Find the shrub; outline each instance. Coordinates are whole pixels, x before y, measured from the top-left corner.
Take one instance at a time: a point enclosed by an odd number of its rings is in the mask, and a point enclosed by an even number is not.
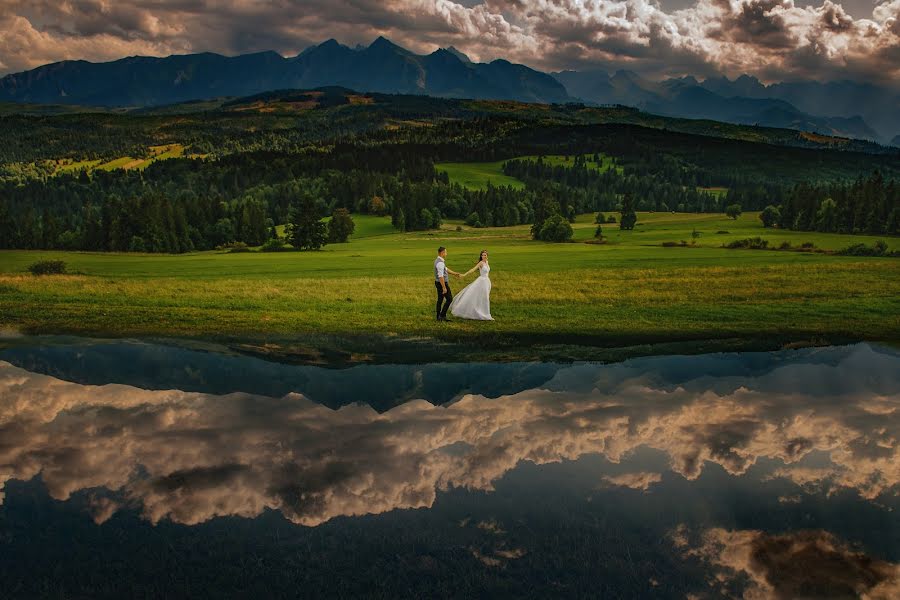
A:
[[[602,238],[602,225],[598,224],[595,231],[594,236],[594,238]]]
[[[65,274],[67,267],[65,262],[61,260],[45,260],[33,263],[27,267],[28,271],[35,275],[61,274]]]
[[[776,206],[768,205],[764,209],[760,214],[759,217],[765,228],[774,227],[780,220],[781,216],[780,211]]]
[[[457,225],[455,230],[458,232],[464,231],[463,230],[462,226],[458,225]]]
[[[606,222],[606,218],[602,212],[598,212],[595,219],[595,223],[597,224],[601,224]]]
[[[735,220],[742,214],[742,209],[740,204],[735,204],[730,205],[726,207],[725,211],[725,215]]]
[[[790,250],[792,247],[791,243],[788,241],[783,241],[778,247],[779,250]]]
[[[260,251],[265,252],[272,252],[283,251],[287,249],[284,243],[280,238],[275,237],[269,239],[261,246]]]
[[[888,252],[887,244],[882,240],[878,240],[870,247],[862,243],[854,244],[838,251],[837,254],[841,255],[858,256],[897,256],[898,252]]]
[[[748,238],[739,240],[735,240],[727,244],[725,247],[731,249],[764,249],[768,248],[768,240],[758,237]]]
[[[221,251],[236,252],[241,252],[248,251],[249,249],[246,243],[241,241],[239,242],[234,242],[234,241],[217,245],[216,249]]]
[[[329,243],[347,243],[349,236],[355,231],[355,224],[349,212],[346,208],[338,208],[333,211],[331,220],[328,225],[328,239]]]
[[[549,242],[563,242],[568,241],[572,238],[573,232],[571,225],[562,215],[557,214],[549,217],[543,224],[538,235],[538,239]]]
[[[481,223],[479,214],[474,211],[467,216],[465,220],[465,224],[471,227],[479,228],[482,227],[482,223]]]
[[[607,217],[607,223],[615,224],[617,221],[615,216],[611,215]]]
[[[368,202],[368,213],[377,216],[386,216],[388,213],[388,208],[385,202],[381,197],[376,195]]]

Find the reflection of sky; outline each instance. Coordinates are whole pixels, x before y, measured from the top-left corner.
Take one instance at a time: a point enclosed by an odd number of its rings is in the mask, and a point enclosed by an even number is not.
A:
[[[782,465],[768,474],[809,487],[848,488],[873,501],[896,487],[900,477],[897,442],[900,395],[900,359],[894,353],[863,346],[795,352],[648,358],[608,366],[589,364],[555,368],[557,373],[539,386],[494,398],[468,393],[443,406],[413,399],[380,413],[365,403],[338,402],[335,410],[293,392],[278,398],[240,392],[222,395],[173,389],[147,390],[121,384],[81,385],[0,362],[0,421],[5,433],[0,451],[1,479],[29,479],[40,473],[52,496],[62,500],[81,488],[104,487],[141,506],[147,519],[197,523],[219,515],[257,516],[265,508],[277,509],[299,524],[316,525],[335,517],[431,506],[438,491],[456,487],[486,490],[522,461],[545,465],[597,453],[612,463],[620,463],[639,448],[652,448],[667,455],[667,470],[695,480],[710,463],[739,476],[762,459],[773,459]],[[381,370],[411,385],[401,395],[419,390],[421,382],[400,367],[364,367],[357,370],[307,373],[306,386],[318,374],[329,381],[346,376],[348,383],[338,389],[363,401]],[[606,482],[649,491],[661,476],[660,470],[621,474]],[[452,370],[438,373],[451,382],[467,379]],[[505,371],[511,367],[484,365],[469,368]]]
[[[760,597],[789,596],[805,575],[798,571],[786,578],[787,564],[831,556],[855,585],[864,580],[870,597],[890,597],[898,581],[895,563],[900,560],[898,432],[900,428],[900,355],[869,345],[784,352],[644,358],[618,364],[366,366],[343,371],[274,365],[252,359],[174,350],[139,344],[3,350],[0,365],[0,482],[12,503],[24,482],[37,477],[52,498],[74,502],[100,523],[114,522],[116,513],[136,513],[149,522],[200,526],[216,516],[258,517],[275,510],[298,525],[333,527],[344,516],[407,514],[396,509],[431,507],[437,516],[464,505],[479,514],[464,527],[494,542],[468,547],[466,557],[491,570],[536,560],[547,541],[535,532],[536,520],[555,515],[587,528],[598,519],[612,519],[626,530],[649,530],[682,560],[716,573],[721,586],[750,580],[748,590]],[[853,543],[886,562],[870,561]],[[365,403],[373,392],[378,410]],[[783,580],[773,587],[774,572]]]

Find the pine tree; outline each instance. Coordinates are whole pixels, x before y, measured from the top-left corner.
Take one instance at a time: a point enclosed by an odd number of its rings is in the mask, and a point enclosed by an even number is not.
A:
[[[286,238],[297,250],[317,250],[327,243],[327,224],[321,221],[321,217],[316,200],[309,195],[304,195],[291,209],[286,230]]]

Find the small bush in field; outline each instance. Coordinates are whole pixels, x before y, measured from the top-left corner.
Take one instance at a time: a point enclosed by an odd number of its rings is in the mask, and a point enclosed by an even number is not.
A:
[[[65,262],[61,260],[45,260],[36,262],[27,267],[28,271],[35,275],[61,274],[65,274],[67,267]]]
[[[854,256],[897,256],[898,252],[889,252],[888,247],[886,242],[882,240],[878,240],[870,247],[862,243],[854,244],[838,251],[836,254]]]
[[[739,240],[735,240],[727,244],[725,247],[731,249],[767,249],[769,241],[757,236],[753,238],[747,238]]]
[[[278,238],[270,238],[261,246],[260,251],[265,252],[273,252],[282,251],[286,249],[286,247],[282,239]]]

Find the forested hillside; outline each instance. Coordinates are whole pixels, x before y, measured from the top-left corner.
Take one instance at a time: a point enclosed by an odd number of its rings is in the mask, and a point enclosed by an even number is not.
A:
[[[342,207],[353,213],[390,214],[398,230],[437,228],[444,219],[464,219],[481,227],[533,223],[548,207],[569,219],[587,212],[620,210],[624,196],[633,199],[637,211],[720,212],[737,203],[745,210],[777,210],[771,225],[789,228],[888,234],[898,233],[900,155],[882,147],[838,138],[810,137],[796,132],[655,117],[631,110],[435,99],[418,96],[362,95],[335,87],[321,90],[271,93],[213,104],[185,105],[148,113],[5,114],[0,122],[0,247],[165,252],[188,252],[238,242],[256,246],[276,235],[276,226],[289,223],[294,206],[312,206],[321,218]],[[471,190],[452,181],[435,163],[503,161],[503,172],[525,185]],[[615,169],[591,169],[584,159],[602,154],[615,163]],[[541,160],[549,155],[565,157],[560,163]],[[180,152],[159,153],[176,145]]]

